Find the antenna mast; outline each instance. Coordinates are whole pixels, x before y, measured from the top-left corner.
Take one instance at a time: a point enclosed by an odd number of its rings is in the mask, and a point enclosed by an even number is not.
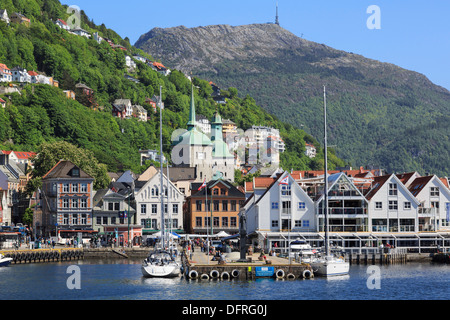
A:
[[[279,21],[278,8],[278,3],[277,1],[276,10],[276,17],[275,24],[279,26],[280,25]]]

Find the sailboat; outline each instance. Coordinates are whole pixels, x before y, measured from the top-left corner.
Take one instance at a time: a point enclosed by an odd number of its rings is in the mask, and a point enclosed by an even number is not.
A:
[[[165,230],[164,207],[163,178],[163,159],[162,136],[162,89],[160,86],[160,102],[159,100],[160,108],[160,155],[161,153],[160,161],[161,165],[160,174],[161,178],[160,182],[161,208],[161,246],[152,252],[150,254],[143,262],[141,268],[144,277],[155,277],[159,278],[166,277],[178,277],[181,273],[181,265],[174,259],[172,252],[166,249],[169,241],[168,236]]]
[[[5,257],[4,255],[0,254],[0,267],[8,266],[13,260],[13,259],[9,257]]]
[[[327,140],[327,122],[326,99],[326,89],[324,85],[324,140],[325,166],[324,179],[325,183],[324,190],[324,213],[325,243],[325,255],[317,258],[310,263],[310,264],[313,269],[314,273],[320,276],[329,276],[346,275],[349,273],[350,265],[343,257],[337,257],[330,252],[328,213],[328,180],[327,147],[328,149]]]

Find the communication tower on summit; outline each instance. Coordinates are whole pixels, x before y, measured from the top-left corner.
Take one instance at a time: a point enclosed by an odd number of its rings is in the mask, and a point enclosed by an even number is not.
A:
[[[278,3],[277,1],[276,10],[276,15],[275,24],[279,26],[280,25],[279,21],[278,8]]]

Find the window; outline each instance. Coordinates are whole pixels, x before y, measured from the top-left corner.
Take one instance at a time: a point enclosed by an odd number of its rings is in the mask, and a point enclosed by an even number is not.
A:
[[[298,207],[298,209],[303,210],[307,209],[306,208],[306,203],[304,202],[299,202]]]
[[[63,192],[68,193],[70,192],[70,184],[66,183],[64,184],[63,185]]]
[[[382,202],[375,202],[375,209],[377,210],[381,210],[382,208]]]
[[[69,199],[63,199],[63,208],[69,208]]]
[[[196,217],[196,227],[202,227],[202,218],[200,217]]]
[[[437,187],[430,187],[430,196],[433,197],[439,197],[439,188]]]
[[[83,183],[85,184],[81,184],[81,192],[85,193],[89,191],[88,190],[87,184]]]
[[[237,218],[235,217],[231,217],[230,220],[230,226],[233,227],[237,227]]]
[[[283,201],[282,204],[282,213],[286,214],[290,214],[291,212],[291,202],[289,201]]]
[[[64,214],[63,219],[63,223],[64,225],[68,225],[69,223],[69,216],[68,214]]]
[[[398,205],[397,201],[389,201],[389,210],[398,210]]]
[[[108,209],[109,211],[113,211],[114,209],[114,203],[110,202],[108,204]]]
[[[97,225],[101,225],[102,223],[102,217],[98,216],[96,218],[96,223]]]
[[[167,213],[168,211],[168,205],[166,204],[164,204],[164,213]]]
[[[231,200],[231,211],[236,211],[236,200]]]
[[[396,196],[397,194],[397,184],[393,183],[390,183],[389,186],[389,196]]]
[[[172,228],[174,229],[178,229],[178,219],[172,219]]]
[[[411,202],[404,202],[404,209],[406,210],[410,210],[411,208]]]
[[[211,217],[206,217],[204,218],[205,224],[205,226],[208,227],[210,226],[211,219],[209,218]]]
[[[283,185],[282,188],[281,194],[284,196],[288,196],[291,195],[291,186],[289,185]]]
[[[223,200],[222,203],[222,211],[228,211],[228,202],[227,200]]]
[[[102,223],[103,225],[107,225],[108,223],[108,217],[106,216],[103,217],[103,222]]]
[[[120,202],[116,202],[115,204],[114,202],[114,209],[115,211],[119,211],[120,209]]]
[[[222,217],[222,226],[223,228],[227,228],[228,226],[228,217]]]
[[[221,189],[221,195],[226,195],[226,189],[222,188]]]
[[[197,200],[196,203],[196,211],[202,211],[202,202],[201,200]]]
[[[80,208],[87,208],[87,199],[80,199]]]
[[[78,199],[72,199],[72,208],[78,208]]]
[[[157,214],[157,204],[152,204],[152,214]]]
[[[302,221],[300,220],[295,220],[295,227],[299,228],[302,227]]]
[[[219,202],[218,200],[215,200],[213,201],[214,211],[219,211]]]
[[[112,225],[116,224],[116,217],[111,217],[111,224],[114,224]]]
[[[147,212],[147,205],[145,204],[141,204],[141,214],[146,214]]]
[[[278,209],[279,208],[278,203],[279,202],[272,202],[272,209]]]
[[[219,193],[219,189],[218,188],[214,188],[213,191],[213,195],[218,195]]]
[[[178,204],[173,204],[172,213],[174,214],[178,214]]]
[[[220,221],[219,217],[213,217],[213,226],[215,227],[219,227],[220,225]]]
[[[72,184],[72,193],[77,193],[79,189],[78,186],[78,184]]]
[[[303,220],[303,227],[310,227],[310,221],[308,220]]]
[[[183,194],[185,194],[185,188],[179,188],[180,192]]]
[[[81,217],[81,223],[82,225],[86,225],[87,223],[87,216],[86,214],[82,214]]]
[[[272,220],[271,226],[275,228],[276,228],[280,225],[279,224],[278,220]]]
[[[78,223],[78,216],[77,214],[73,214],[72,217],[72,225],[77,225]]]

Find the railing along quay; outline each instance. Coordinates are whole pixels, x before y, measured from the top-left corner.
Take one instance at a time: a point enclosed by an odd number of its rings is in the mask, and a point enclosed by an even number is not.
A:
[[[84,250],[81,248],[66,248],[62,249],[44,249],[24,250],[20,250],[0,251],[5,257],[9,257],[13,259],[12,264],[32,263],[38,263],[49,262],[64,261],[79,260],[84,259]]]

